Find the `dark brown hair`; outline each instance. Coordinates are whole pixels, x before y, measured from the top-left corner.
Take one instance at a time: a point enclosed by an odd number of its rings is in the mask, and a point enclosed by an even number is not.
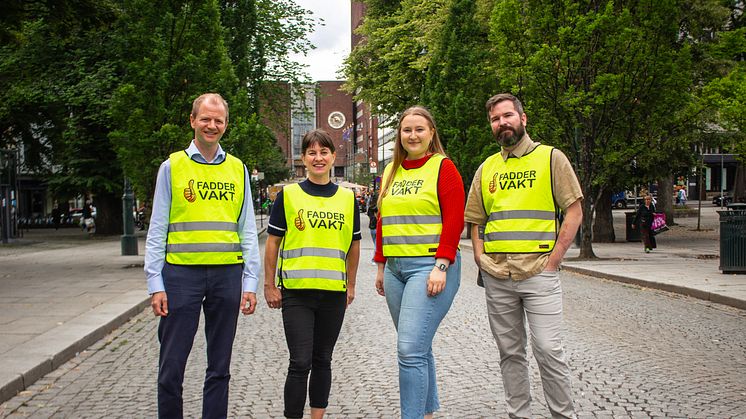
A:
[[[302,154],[306,155],[305,154],[308,148],[315,144],[319,144],[322,148],[325,147],[329,149],[333,154],[335,151],[335,146],[333,141],[330,136],[326,131],[319,129],[315,129],[310,131],[309,131],[303,136],[302,143]]]
[[[523,105],[519,99],[513,95],[509,93],[502,93],[493,96],[487,100],[486,105],[486,110],[488,114],[496,104],[508,100],[512,102],[515,109],[519,116],[524,113]]]

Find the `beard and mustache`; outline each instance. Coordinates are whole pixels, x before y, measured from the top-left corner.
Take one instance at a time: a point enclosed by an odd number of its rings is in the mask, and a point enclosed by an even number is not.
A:
[[[513,127],[508,125],[504,126],[500,126],[497,131],[493,131],[493,135],[496,141],[503,147],[509,147],[513,146],[518,143],[525,134],[525,127],[521,124],[517,127]]]

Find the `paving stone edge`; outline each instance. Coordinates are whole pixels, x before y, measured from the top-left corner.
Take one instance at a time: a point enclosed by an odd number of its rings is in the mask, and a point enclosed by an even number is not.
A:
[[[745,301],[722,295],[677,285],[649,281],[638,278],[633,278],[600,272],[584,268],[563,265],[562,269],[571,272],[585,275],[639,286],[647,288],[660,290],[689,296],[703,300],[726,305],[740,309],[746,310],[746,301]]]

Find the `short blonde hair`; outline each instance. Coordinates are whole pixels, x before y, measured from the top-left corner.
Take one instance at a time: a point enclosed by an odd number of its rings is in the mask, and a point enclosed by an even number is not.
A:
[[[226,122],[228,121],[229,109],[228,103],[225,100],[220,94],[216,93],[205,93],[196,98],[193,102],[191,114],[192,118],[196,118],[202,104],[206,101],[222,104],[225,110],[226,116]]]

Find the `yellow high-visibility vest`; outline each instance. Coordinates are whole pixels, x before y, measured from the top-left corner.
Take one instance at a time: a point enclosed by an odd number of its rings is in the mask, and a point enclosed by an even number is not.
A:
[[[244,200],[245,187],[244,166],[240,160],[228,154],[221,164],[209,164],[199,163],[189,158],[184,150],[170,154],[171,174],[171,192],[172,196],[168,231],[166,261],[178,265],[208,265],[241,264],[243,260],[238,232],[238,221]]]
[[[435,153],[421,168],[405,169],[400,166],[396,173],[391,173],[391,163],[384,169],[383,185],[389,176],[394,176],[392,183],[382,201],[381,209],[383,256],[393,257],[434,256],[438,247],[442,230],[442,216],[438,196],[438,181],[441,165],[445,157]]]
[[[557,216],[558,212],[552,190],[551,167],[551,158],[553,147],[540,145],[529,153],[519,158],[510,158],[503,160],[502,155],[497,153],[487,159],[482,167],[481,188],[483,203],[488,218],[484,234],[484,252],[489,253],[542,253],[551,252],[554,247],[558,230]]]
[[[283,187],[283,197],[284,211],[287,228],[280,247],[280,256],[278,264],[278,286],[288,289],[313,289],[333,291],[346,291],[347,279],[346,258],[352,242],[355,208],[354,194],[351,190],[340,187],[332,197],[323,197],[308,195],[297,183]]]

